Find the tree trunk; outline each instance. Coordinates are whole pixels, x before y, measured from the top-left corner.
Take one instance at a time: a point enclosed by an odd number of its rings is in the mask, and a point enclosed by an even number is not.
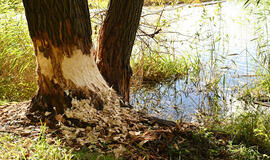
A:
[[[121,96],[125,103],[129,104],[129,97],[130,79],[132,72],[130,65],[130,58],[136,34],[139,24],[143,3],[144,0],[110,0],[109,9],[108,9],[106,18],[102,25],[99,38],[99,45],[96,54],[96,61],[98,65],[100,71],[107,82],[117,93]]]
[[[101,93],[105,93],[112,92],[106,83],[99,71],[95,62],[93,52],[93,46],[91,38],[91,30],[90,17],[87,0],[23,0],[24,7],[30,33],[34,46],[37,59],[37,66],[38,82],[39,88],[37,93],[32,100],[30,107],[30,113],[38,111],[42,117],[47,116],[47,112],[52,113],[53,116],[64,113],[65,110],[72,107],[72,101],[75,100],[88,99],[93,106],[97,109],[102,109],[105,99]]]

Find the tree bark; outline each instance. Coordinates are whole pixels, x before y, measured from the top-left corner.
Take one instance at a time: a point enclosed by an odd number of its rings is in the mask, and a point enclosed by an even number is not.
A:
[[[99,38],[99,45],[97,49],[96,56],[96,61],[98,65],[100,71],[104,78],[111,87],[121,96],[125,103],[129,104],[130,80],[132,73],[130,65],[130,58],[136,34],[138,28],[144,0],[110,0],[109,8],[106,16],[105,20],[102,25]]]
[[[72,108],[72,99],[89,99],[91,104],[98,109],[102,109],[104,102],[104,97],[99,93],[102,92],[106,93],[111,91],[99,71],[95,62],[93,52],[93,46],[91,38],[91,30],[90,17],[87,0],[23,0],[24,7],[29,29],[30,35],[32,39],[37,59],[37,66],[38,82],[39,88],[37,93],[32,100],[29,110],[30,114],[37,111],[46,116],[46,112],[50,112],[53,115],[63,114],[66,108]]]

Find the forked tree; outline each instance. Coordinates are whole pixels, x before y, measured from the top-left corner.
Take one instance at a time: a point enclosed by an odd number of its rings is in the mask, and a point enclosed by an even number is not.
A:
[[[93,43],[91,39],[91,27],[89,10],[87,0],[23,0],[29,30],[33,43],[37,60],[38,90],[32,101],[29,109],[30,113],[34,113],[39,112],[42,117],[47,112],[51,112],[55,115],[64,113],[64,109],[72,107],[72,99],[89,99],[91,104],[98,109],[102,109],[105,100],[107,99],[100,96],[104,95],[111,96],[109,99],[119,100],[111,89],[112,86],[120,96],[128,103],[129,97],[129,81],[131,74],[129,63],[131,52],[139,22],[140,17],[143,4],[143,0],[110,0],[109,7],[106,18],[101,28],[97,54],[98,63],[105,80],[102,76],[95,62]]]

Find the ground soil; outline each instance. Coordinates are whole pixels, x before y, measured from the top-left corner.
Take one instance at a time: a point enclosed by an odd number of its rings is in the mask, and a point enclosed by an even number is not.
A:
[[[53,129],[48,128],[46,134],[48,140],[53,142],[55,137],[61,138],[64,146],[76,148],[89,147],[94,145],[94,150],[101,153],[112,153],[117,157],[121,157],[124,159],[143,159],[147,157],[150,159],[179,159],[179,153],[170,152],[175,150],[179,150],[179,144],[188,140],[188,143],[194,146],[193,144],[198,143],[194,139],[193,132],[198,130],[198,126],[194,124],[181,122],[177,123],[171,121],[163,120],[132,110],[134,109],[125,108],[120,112],[125,112],[120,121],[113,122],[122,124],[111,124],[111,122],[102,121],[98,120],[95,126],[73,127],[61,124],[59,128]],[[41,123],[32,123],[26,116],[26,112],[30,102],[15,103],[12,103],[4,106],[0,106],[0,132],[10,133],[25,137],[32,138],[39,136]],[[202,152],[201,159],[207,159],[207,152]],[[94,134],[96,137],[89,141],[89,137],[93,137]],[[223,155],[219,155],[220,159],[225,159]],[[194,159],[189,157],[182,157],[185,158]],[[203,151],[205,149],[199,149]]]

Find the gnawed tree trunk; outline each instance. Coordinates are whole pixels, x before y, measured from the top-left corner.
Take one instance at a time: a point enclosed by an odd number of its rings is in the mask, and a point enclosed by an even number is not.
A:
[[[91,30],[90,17],[87,0],[23,0],[24,7],[30,33],[34,46],[37,59],[37,66],[38,82],[39,88],[37,93],[32,100],[30,107],[30,113],[37,112],[41,113],[41,117],[47,116],[47,113],[52,113],[53,117],[56,115],[63,114],[66,109],[72,107],[72,100],[74,99],[78,100],[87,99],[90,104],[97,109],[102,109],[106,98],[101,97],[105,95],[110,96],[109,92],[113,94],[100,73],[95,62],[93,52],[93,46],[91,38]],[[32,116],[37,114],[28,114]]]
[[[143,4],[144,0],[110,0],[109,8],[105,20],[102,25],[99,38],[99,45],[96,53],[97,63],[100,71],[107,82],[123,99],[127,105],[129,102],[129,97],[130,79],[132,72],[130,65],[130,59],[131,53],[139,23],[140,18]]]

